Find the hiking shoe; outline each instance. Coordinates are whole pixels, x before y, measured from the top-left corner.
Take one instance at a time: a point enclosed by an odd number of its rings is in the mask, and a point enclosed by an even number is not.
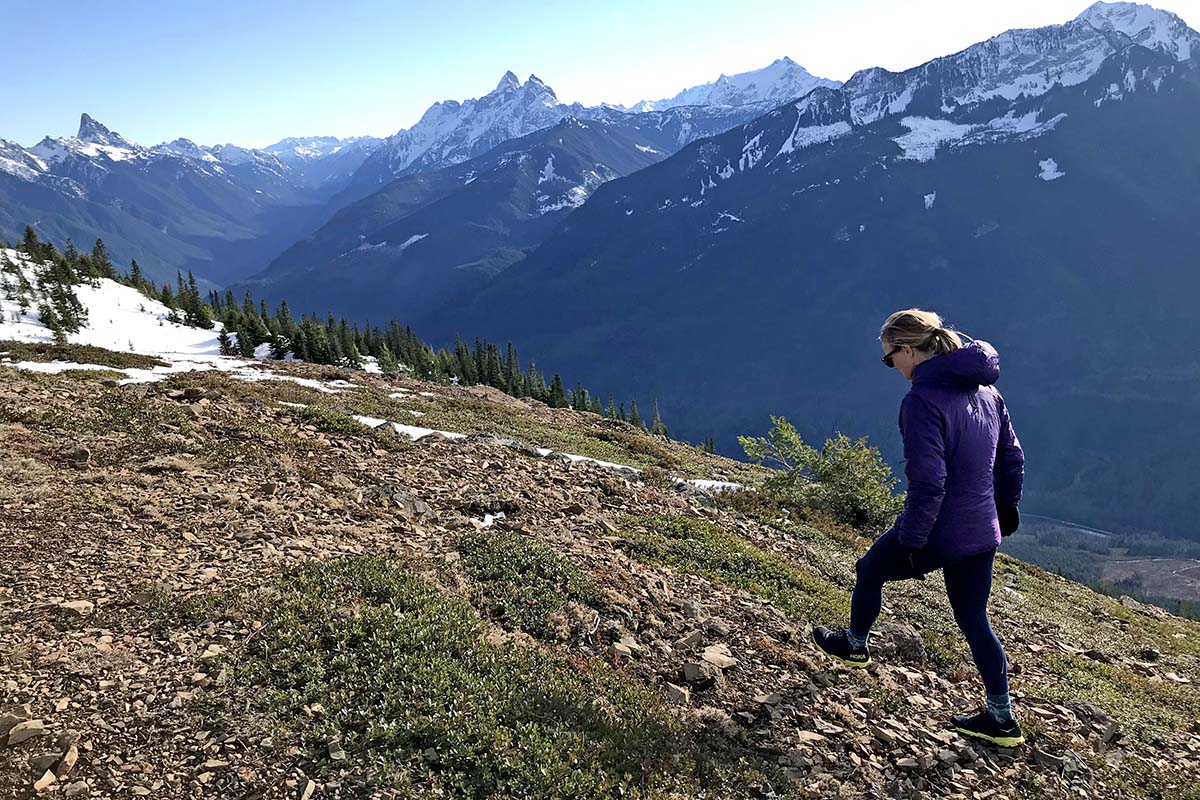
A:
[[[954,715],[951,721],[953,729],[965,736],[989,742],[1002,747],[1016,747],[1025,741],[1020,727],[1016,720],[1004,723],[999,722],[985,709],[972,716],[961,714]]]
[[[818,626],[813,629],[813,638],[819,648],[830,656],[849,666],[861,668],[867,666],[870,662],[870,655],[868,647],[855,648],[850,645],[844,629],[835,631],[823,626]]]

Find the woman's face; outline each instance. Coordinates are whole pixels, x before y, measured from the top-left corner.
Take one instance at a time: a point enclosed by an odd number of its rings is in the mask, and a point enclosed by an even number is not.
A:
[[[913,370],[917,364],[926,359],[927,355],[910,346],[901,346],[898,350],[893,343],[886,341],[881,341],[882,351],[885,356],[890,352],[894,367],[903,375],[905,379],[911,381]]]

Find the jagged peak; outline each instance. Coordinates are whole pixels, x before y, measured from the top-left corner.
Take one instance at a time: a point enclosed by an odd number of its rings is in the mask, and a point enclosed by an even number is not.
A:
[[[1184,20],[1175,14],[1149,5],[1130,2],[1096,2],[1083,11],[1074,21],[1088,23],[1099,30],[1124,34],[1138,44],[1148,48],[1164,52],[1179,60],[1187,60],[1200,46],[1200,34],[1190,28]]]
[[[82,113],[81,115],[77,138],[84,141],[90,141],[100,143],[106,143],[112,132],[105,126],[97,121],[86,113]]]
[[[509,70],[502,77],[496,87],[495,91],[499,92],[507,89],[518,89],[522,87],[519,79],[513,71]]]

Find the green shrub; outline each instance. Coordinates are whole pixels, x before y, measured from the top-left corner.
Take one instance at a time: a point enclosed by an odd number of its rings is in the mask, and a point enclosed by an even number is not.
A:
[[[490,614],[510,627],[518,627],[534,635],[544,635],[550,630],[552,618],[571,600],[591,605],[600,603],[601,593],[593,582],[564,557],[540,542],[513,532],[490,529],[463,537],[457,545],[466,571],[480,589],[484,606]]]
[[[903,507],[903,496],[893,495],[892,490],[897,482],[889,465],[884,461],[876,448],[869,446],[865,437],[853,441],[841,433],[826,441],[821,451],[804,442],[792,424],[783,417],[772,417],[773,427],[766,438],[739,437],[739,441],[749,458],[759,463],[774,464],[782,469],[764,481],[763,490],[782,502],[800,508],[827,512],[837,520],[869,532],[881,531],[890,525]]]

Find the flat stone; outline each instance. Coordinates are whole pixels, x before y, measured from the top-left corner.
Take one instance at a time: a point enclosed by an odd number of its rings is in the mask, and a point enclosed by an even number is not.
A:
[[[52,771],[46,770],[38,780],[33,785],[35,792],[43,792],[49,789],[49,787],[58,780]]]
[[[82,600],[69,601],[61,603],[58,607],[81,616],[85,616],[89,615],[94,611],[95,605],[92,601]]]
[[[703,640],[703,633],[699,630],[695,630],[680,638],[674,642],[674,649],[679,650],[688,650],[701,644]]]
[[[689,683],[699,683],[711,680],[716,678],[718,674],[716,667],[706,661],[694,661],[683,664],[683,672],[685,681]]]
[[[734,667],[738,663],[737,659],[731,656],[728,646],[724,644],[716,644],[708,647],[703,651],[702,656],[703,660],[721,669],[726,669]]]
[[[77,763],[79,752],[76,744],[72,743],[66,750],[58,764],[54,769],[55,775],[61,779],[69,775]]]
[[[8,735],[7,744],[11,746],[21,743],[35,737],[45,735],[48,733],[42,720],[28,720],[19,723],[10,730]]]
[[[690,692],[689,688],[678,686],[669,682],[664,685],[666,685],[668,700],[673,703],[684,705],[688,704],[690,697]]]

